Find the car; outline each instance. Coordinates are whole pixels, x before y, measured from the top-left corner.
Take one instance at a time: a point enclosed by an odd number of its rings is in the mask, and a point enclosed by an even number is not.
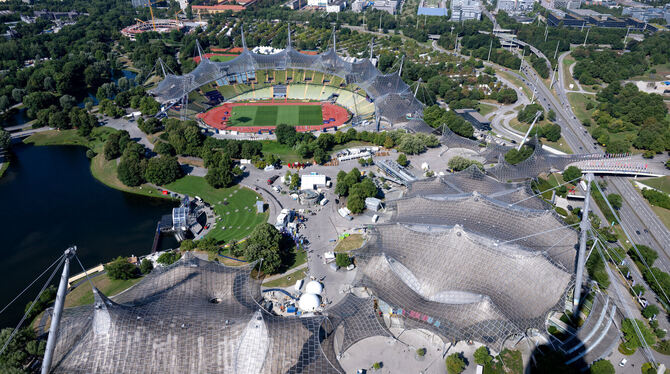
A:
[[[277,175],[273,175],[275,176],[271,176],[267,181],[267,184],[270,185],[271,185],[277,180],[279,176]]]
[[[649,233],[648,229],[644,229],[644,231],[643,229],[644,233],[648,233],[647,234]]]
[[[619,365],[620,367],[624,367],[626,365],[627,361],[627,360],[628,359],[624,358],[620,361]]]
[[[637,235],[641,235],[641,232],[638,230],[635,231]]]

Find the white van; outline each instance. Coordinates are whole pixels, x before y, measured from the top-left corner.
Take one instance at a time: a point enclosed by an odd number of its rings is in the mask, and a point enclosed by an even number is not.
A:
[[[378,221],[379,216],[376,214],[372,216],[372,222],[375,223]]]
[[[325,198],[321,200],[319,204],[322,206],[325,206],[329,201],[329,200]]]

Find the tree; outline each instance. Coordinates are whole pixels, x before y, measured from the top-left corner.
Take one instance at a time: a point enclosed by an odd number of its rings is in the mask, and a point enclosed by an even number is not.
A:
[[[351,264],[351,260],[347,254],[345,253],[337,253],[336,258],[336,265],[340,267],[345,268]]]
[[[168,266],[171,265],[181,258],[181,256],[178,252],[172,251],[168,251],[170,252],[165,252],[158,257],[156,261],[160,264],[164,266]]]
[[[275,133],[278,143],[287,145],[292,147],[296,144],[298,137],[295,127],[285,124],[279,124],[275,129]]]
[[[0,129],[0,149],[7,149],[10,147],[11,143],[11,135],[6,130],[2,129]]]
[[[406,167],[409,163],[405,154],[404,153],[400,153],[397,159],[397,163],[402,166]]]
[[[172,156],[160,156],[152,158],[148,161],[145,173],[146,180],[157,185],[166,185],[176,180],[182,176],[182,171],[176,157]]]
[[[447,357],[446,362],[446,367],[449,374],[460,374],[465,370],[466,364],[462,357],[460,353],[453,353]]]
[[[504,157],[506,162],[511,163],[509,164],[515,165],[525,160],[532,155],[534,150],[530,146],[524,145],[519,152],[515,147],[507,152]]]
[[[556,120],[556,113],[552,110],[550,109],[547,114],[547,119],[552,122]]]
[[[114,260],[104,266],[105,270],[110,278],[118,280],[125,280],[135,278],[137,273],[137,267],[129,262],[126,258],[119,256]]]
[[[151,272],[153,268],[153,263],[148,259],[146,258],[142,260],[140,266],[140,272],[145,275]]]
[[[174,147],[170,144],[165,142],[157,142],[154,147],[154,151],[160,155],[166,155],[173,156],[175,155],[175,151]]]
[[[264,223],[255,227],[245,244],[244,255],[247,261],[251,262],[263,259],[262,266],[262,271],[267,274],[275,273],[281,265],[283,255],[281,245],[282,239],[282,235],[272,224]]]
[[[614,366],[612,364],[609,360],[603,359],[601,359],[591,364],[590,371],[591,374],[614,374],[615,372]]]
[[[475,165],[483,171],[483,166],[480,162],[473,160],[468,159],[461,156],[453,156],[448,162],[448,167],[454,171],[461,171],[466,169],[472,165]]]
[[[660,310],[657,305],[652,304],[650,304],[642,310],[642,314],[645,318],[649,319],[659,314]]]
[[[124,185],[132,187],[141,185],[145,181],[144,177],[146,166],[146,161],[134,155],[130,156],[122,157],[117,167],[117,176]]]
[[[614,209],[619,210],[622,206],[622,198],[620,195],[612,193],[607,195],[607,199]]]
[[[621,325],[621,330],[624,335],[624,341],[623,345],[630,350],[634,350],[643,345],[637,334],[637,330],[640,329],[639,330],[645,343],[645,345],[652,346],[656,343],[656,338],[652,331],[648,328],[644,322],[636,319],[624,319]],[[637,325],[637,329],[635,328],[633,324]]]
[[[576,179],[581,177],[582,176],[582,172],[579,168],[574,166],[570,166],[562,174],[564,181],[569,182],[567,181],[572,181],[576,182]]]
[[[493,361],[493,357],[490,353],[488,348],[485,346],[480,346],[474,353],[474,359],[477,364],[484,366],[488,364],[492,361]]]
[[[364,197],[357,195],[350,195],[347,201],[347,207],[352,213],[357,214],[358,214],[363,212],[365,208],[365,204]]]
[[[658,257],[658,253],[653,249],[645,245],[636,244],[637,252],[633,246],[628,251],[628,253],[634,261],[642,262],[642,258],[648,266],[652,266]]]
[[[319,147],[318,147],[314,150],[313,155],[315,162],[322,165],[329,161],[330,161],[330,156],[327,154],[325,150]]]

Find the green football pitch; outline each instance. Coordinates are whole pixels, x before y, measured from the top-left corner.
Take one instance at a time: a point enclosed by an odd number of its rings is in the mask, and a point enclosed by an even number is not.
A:
[[[237,57],[238,56],[225,56],[215,55],[208,58],[212,61],[219,62],[223,62],[231,60]]]
[[[293,126],[300,126],[321,125],[323,121],[321,105],[263,105],[261,106],[237,106],[233,107],[229,125],[232,126],[275,126],[281,124],[287,124]]]

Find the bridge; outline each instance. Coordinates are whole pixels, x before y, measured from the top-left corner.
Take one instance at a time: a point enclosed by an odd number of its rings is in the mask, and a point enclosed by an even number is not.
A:
[[[53,130],[53,128],[47,127],[39,127],[41,128],[31,129],[24,130],[22,127],[21,131],[10,132],[11,139],[14,141],[15,140],[23,139],[28,137],[36,133],[42,132],[44,131]]]
[[[638,155],[617,157],[607,157],[600,159],[589,159],[579,160],[569,164],[565,167],[573,166],[577,167],[585,173],[617,175],[642,176],[664,176],[669,174],[662,161],[658,161],[651,159],[645,159]]]

